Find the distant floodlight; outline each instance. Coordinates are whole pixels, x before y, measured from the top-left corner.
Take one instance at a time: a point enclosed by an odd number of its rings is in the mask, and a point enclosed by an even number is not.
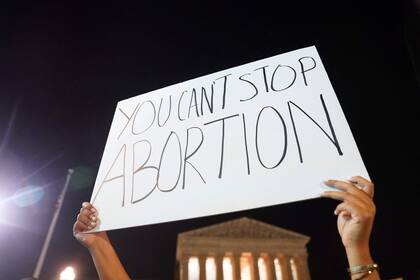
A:
[[[74,280],[76,277],[76,275],[73,267],[69,266],[68,265],[60,274],[60,280]]]

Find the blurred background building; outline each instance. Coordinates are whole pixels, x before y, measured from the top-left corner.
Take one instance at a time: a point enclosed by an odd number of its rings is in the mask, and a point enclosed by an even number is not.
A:
[[[310,276],[307,263],[308,255],[306,245],[309,241],[310,237],[249,218],[240,218],[234,220],[213,225],[182,233],[178,235],[176,259],[177,266],[175,279],[188,280],[296,280],[309,280]]]

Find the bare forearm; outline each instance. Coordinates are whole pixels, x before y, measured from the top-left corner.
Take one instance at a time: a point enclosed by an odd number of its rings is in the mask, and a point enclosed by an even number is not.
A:
[[[96,269],[101,280],[128,280],[130,279],[127,273],[122,265],[118,256],[111,244],[112,243],[106,242],[102,242],[93,248],[89,250],[95,264]]]
[[[349,265],[349,267],[353,267],[363,265],[373,264],[374,262],[371,256],[370,251],[368,246],[363,246],[355,248],[355,247],[350,248],[346,248],[346,253]],[[353,280],[358,279],[375,280],[379,280],[380,278],[378,271],[375,270],[369,275],[365,273],[360,273],[352,275],[351,279]]]

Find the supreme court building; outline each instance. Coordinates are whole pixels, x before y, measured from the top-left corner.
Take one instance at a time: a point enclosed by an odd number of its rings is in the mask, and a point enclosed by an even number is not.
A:
[[[306,245],[309,241],[310,237],[249,218],[238,219],[178,234],[176,258],[177,262],[177,269],[175,278],[181,280],[284,280],[309,280],[310,276],[307,263],[307,252]]]

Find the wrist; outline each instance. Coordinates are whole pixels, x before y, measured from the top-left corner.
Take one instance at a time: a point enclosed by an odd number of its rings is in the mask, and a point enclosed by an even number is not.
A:
[[[110,245],[110,242],[106,235],[105,237],[101,238],[97,238],[88,248],[88,249],[91,254],[95,254],[102,251],[107,250]]]
[[[346,246],[345,248],[348,261],[349,265],[349,267],[354,266],[368,264],[373,263],[373,260],[370,253],[369,245],[367,244],[358,244],[360,245]]]

